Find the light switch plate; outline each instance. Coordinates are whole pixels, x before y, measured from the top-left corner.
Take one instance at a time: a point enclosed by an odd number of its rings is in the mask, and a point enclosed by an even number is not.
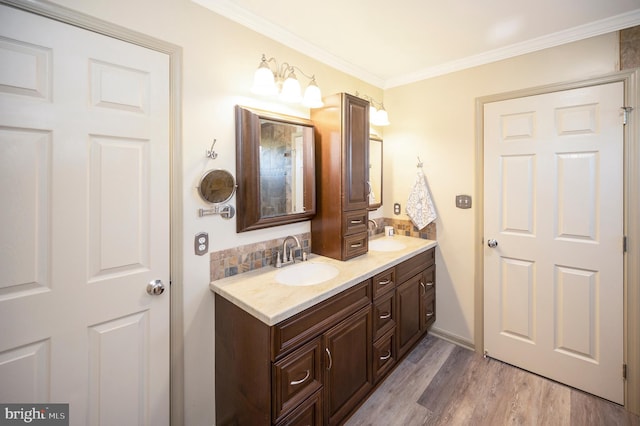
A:
[[[467,209],[471,208],[472,204],[472,200],[471,196],[467,195],[457,195],[456,198],[456,207],[463,209]]]
[[[194,240],[194,248],[195,254],[200,256],[205,255],[208,251],[208,243],[209,245],[208,233],[204,232],[199,232],[201,233],[196,234]]]

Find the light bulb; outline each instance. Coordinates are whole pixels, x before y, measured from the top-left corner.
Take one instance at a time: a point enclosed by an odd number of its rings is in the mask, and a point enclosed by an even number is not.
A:
[[[266,59],[263,54],[262,60],[260,64],[258,69],[254,72],[254,81],[252,89],[252,92],[262,95],[272,95],[277,93],[277,87],[275,83],[275,79],[273,71],[269,67],[267,63]]]
[[[280,97],[283,101],[292,102],[299,102],[302,100],[301,89],[299,82],[293,72],[291,72],[284,82],[282,86]]]
[[[321,92],[315,81],[315,78],[312,79],[305,91],[304,96],[302,103],[305,106],[309,108],[321,108],[324,104],[322,100]]]

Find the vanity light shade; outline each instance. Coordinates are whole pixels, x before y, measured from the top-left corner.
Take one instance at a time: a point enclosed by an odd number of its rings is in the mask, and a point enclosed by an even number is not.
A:
[[[313,78],[309,84],[305,91],[304,96],[302,103],[305,107],[312,108],[319,108],[324,105],[320,89]]]
[[[286,79],[283,84],[280,96],[283,101],[290,102],[299,102],[302,100],[301,89],[299,82],[296,77],[292,71]]]
[[[380,110],[377,111],[375,115],[375,122],[374,124],[378,126],[388,126],[390,123],[388,118],[388,114],[384,108],[385,107],[381,107]]]
[[[254,75],[254,80],[252,90],[252,92],[262,95],[273,95],[278,93],[278,89],[275,83],[275,79],[273,71],[269,67],[263,55],[262,61],[259,67],[256,71]]]

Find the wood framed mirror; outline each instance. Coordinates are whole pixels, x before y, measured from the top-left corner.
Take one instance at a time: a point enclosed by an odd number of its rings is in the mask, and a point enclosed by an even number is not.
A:
[[[383,143],[382,139],[376,136],[371,136],[369,142],[369,210],[374,210],[380,208],[382,205],[382,199],[383,195],[382,188],[383,178],[382,180],[383,160]]]
[[[307,220],[314,216],[316,211],[315,176],[315,140],[313,123],[306,119],[236,106],[236,173],[238,186],[236,191],[237,209],[237,233]]]

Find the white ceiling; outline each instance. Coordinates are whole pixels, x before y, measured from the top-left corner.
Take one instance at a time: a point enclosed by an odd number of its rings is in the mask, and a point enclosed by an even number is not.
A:
[[[397,0],[393,2],[382,0],[192,0],[218,13],[320,61],[381,88],[388,88],[466,68],[610,32],[640,24],[640,0],[438,0]]]

